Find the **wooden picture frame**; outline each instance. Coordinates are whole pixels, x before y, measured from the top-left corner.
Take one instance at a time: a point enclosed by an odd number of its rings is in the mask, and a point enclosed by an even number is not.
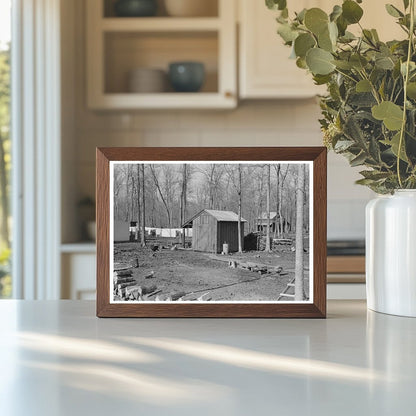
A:
[[[326,228],[327,198],[326,194],[327,184],[327,150],[323,147],[295,147],[185,148],[97,148],[96,155],[97,249],[97,317],[149,317],[236,318],[326,318]],[[310,271],[307,276],[313,276],[310,286],[310,295],[308,301],[301,302],[289,301],[265,301],[195,302],[191,301],[175,302],[119,302],[114,300],[112,280],[113,272],[110,268],[114,257],[113,244],[110,238],[114,221],[111,217],[113,173],[115,164],[130,163],[137,165],[151,163],[161,164],[176,163],[192,164],[205,163],[217,163],[242,165],[252,163],[287,164],[289,169],[289,164],[310,165],[309,182],[312,190],[309,197],[310,215]],[[270,231],[270,211],[267,212],[267,224]],[[237,222],[241,226],[241,213]]]

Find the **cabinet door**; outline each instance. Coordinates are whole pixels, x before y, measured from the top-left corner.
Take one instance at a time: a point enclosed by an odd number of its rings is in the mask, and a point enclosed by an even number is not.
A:
[[[314,85],[310,74],[296,66],[295,60],[289,58],[292,50],[283,44],[282,40],[277,34],[276,12],[268,10],[264,1],[252,0],[239,0],[240,24],[240,48],[239,52],[240,66],[240,98],[299,98],[312,97],[319,93],[322,89]],[[298,0],[295,5],[297,11],[307,7],[321,7],[329,10],[331,6],[325,8],[325,3],[331,4],[330,0]]]
[[[240,64],[240,98],[297,98],[310,97],[325,91],[322,87],[318,87],[314,85],[310,75],[298,68],[293,60],[288,58],[292,51],[283,42],[277,34],[277,24],[275,20],[277,12],[268,10],[263,1],[239,0],[240,24],[240,50],[239,54]],[[365,11],[361,24],[367,28],[377,28],[380,37],[384,42],[395,38],[400,39],[404,38],[404,33],[387,12],[384,3],[377,0],[366,0],[361,5]],[[319,7],[329,13],[332,9],[334,4],[342,4],[341,0],[299,0],[290,5],[292,11],[299,11],[304,8]],[[388,2],[395,5],[400,9],[404,8],[402,0],[393,0]],[[358,25],[353,25],[348,29],[357,34],[361,31]]]

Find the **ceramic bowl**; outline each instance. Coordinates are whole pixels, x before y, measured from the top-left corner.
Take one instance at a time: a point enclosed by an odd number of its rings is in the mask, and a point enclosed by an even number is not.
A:
[[[156,0],[118,0],[114,5],[114,9],[116,16],[123,17],[147,17],[156,15],[157,9],[157,4]]]
[[[169,16],[178,17],[187,17],[210,16],[218,16],[218,4],[217,0],[165,0],[164,2],[167,13]]]
[[[196,92],[200,90],[204,82],[205,78],[205,69],[204,64],[200,62],[195,62],[186,61],[182,62],[174,62],[169,65],[169,79],[173,89],[177,92]]]
[[[128,91],[131,93],[164,93],[167,89],[167,75],[165,71],[160,69],[144,68],[138,68],[129,72],[128,81]]]

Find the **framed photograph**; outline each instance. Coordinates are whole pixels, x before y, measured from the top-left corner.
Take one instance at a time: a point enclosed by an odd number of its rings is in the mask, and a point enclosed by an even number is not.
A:
[[[322,147],[148,148],[97,148],[97,317],[222,317],[270,318],[279,317],[325,318],[326,314],[326,149]]]

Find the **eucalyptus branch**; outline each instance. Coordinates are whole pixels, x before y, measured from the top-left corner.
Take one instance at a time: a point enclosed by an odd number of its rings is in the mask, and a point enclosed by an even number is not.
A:
[[[407,86],[409,79],[409,75],[413,46],[414,30],[415,26],[414,17],[414,0],[410,0],[409,4],[410,8],[410,26],[409,33],[408,50],[406,64],[406,69],[404,77],[404,85],[403,90],[404,94],[403,111],[402,124],[400,132],[400,136],[397,155],[397,172],[399,184],[402,189],[403,186],[400,169],[400,160],[403,144],[405,133],[407,117],[406,113],[408,105],[407,104]]]

